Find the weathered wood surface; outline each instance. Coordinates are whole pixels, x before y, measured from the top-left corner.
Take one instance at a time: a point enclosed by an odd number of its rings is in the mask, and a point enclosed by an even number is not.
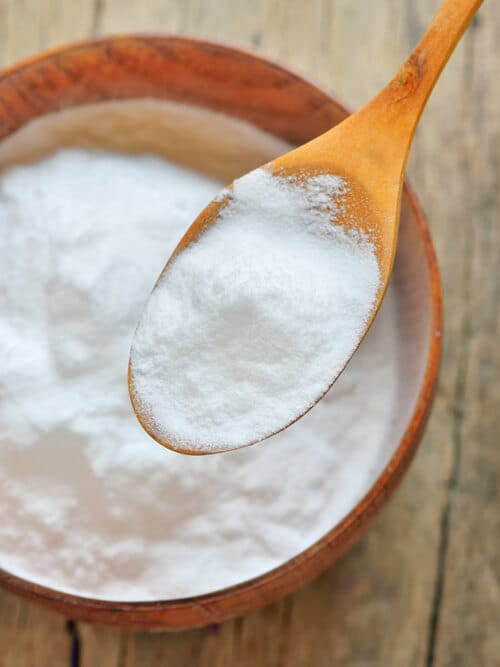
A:
[[[65,620],[0,591],[0,667],[69,667],[78,642],[81,667],[146,667],[156,665],[199,667],[468,667],[500,665],[500,100],[500,6],[492,0],[486,3],[459,46],[425,112],[408,169],[429,217],[441,264],[445,301],[445,342],[441,378],[434,411],[422,448],[399,491],[369,533],[352,553],[306,589],[268,609],[218,627],[177,634],[136,634],[81,625],[69,629]],[[2,66],[47,47],[95,34],[152,30],[206,36],[255,50],[305,72],[356,107],[364,102],[385,83],[417,40],[438,5],[438,0],[207,0],[0,0],[0,62]]]

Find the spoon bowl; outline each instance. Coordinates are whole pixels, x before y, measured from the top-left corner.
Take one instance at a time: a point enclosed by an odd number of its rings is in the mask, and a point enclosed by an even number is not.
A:
[[[274,175],[291,177],[302,182],[321,173],[342,178],[346,186],[342,201],[343,206],[335,224],[368,240],[373,247],[380,273],[380,279],[376,297],[364,321],[364,327],[343,360],[331,374],[329,385],[318,392],[313,401],[307,400],[292,418],[284,419],[278,428],[259,436],[242,440],[236,445],[193,444],[174,437],[149,404],[142,400],[135,373],[135,345],[132,345],[129,367],[129,391],[136,416],[147,433],[164,446],[184,454],[201,454],[216,453],[254,444],[271,436],[291,425],[312,408],[328,391],[346,366],[372,324],[386,291],[392,270],[397,242],[404,171],[416,126],[431,92],[442,70],[471,19],[483,0],[445,0],[430,26],[412,54],[388,85],[369,103],[342,123],[318,137],[263,166]],[[155,289],[163,282],[175,259],[202,236],[218,219],[229,197],[219,197],[210,203],[200,214],[181,240],[156,283]]]

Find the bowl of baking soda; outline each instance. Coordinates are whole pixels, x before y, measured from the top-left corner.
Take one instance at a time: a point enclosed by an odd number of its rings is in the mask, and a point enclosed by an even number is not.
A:
[[[441,325],[440,282],[433,248],[420,206],[408,185],[404,190],[401,228],[393,277],[379,315],[347,368],[323,400],[294,425],[260,445],[204,457],[190,457],[167,450],[148,437],[134,416],[127,389],[127,364],[134,331],[159,272],[191,222],[225,184],[340,122],[349,113],[334,97],[280,66],[244,52],[205,42],[178,38],[133,36],[79,43],[20,63],[0,76],[0,241],[1,275],[0,352],[0,582],[11,590],[76,619],[140,628],[186,628],[221,621],[263,606],[300,587],[326,569],[361,537],[404,473],[416,449],[430,409],[439,358]],[[229,345],[223,364],[231,364],[235,349]]]

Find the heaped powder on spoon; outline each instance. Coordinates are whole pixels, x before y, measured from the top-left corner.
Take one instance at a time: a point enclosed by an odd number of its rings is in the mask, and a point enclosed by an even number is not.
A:
[[[188,457],[171,452],[153,442],[136,423],[127,392],[127,361],[134,329],[163,263],[197,213],[219,190],[222,184],[160,158],[104,151],[62,150],[42,160],[0,172],[0,366],[0,567],[32,581],[84,596],[115,600],[152,600],[193,596],[228,587],[269,571],[310,546],[343,518],[370,488],[387,463],[401,434],[393,431],[398,380],[397,292],[390,287],[377,319],[351,363],[327,396],[303,419],[265,444],[211,457]],[[239,156],[249,154],[259,142],[269,145],[268,153],[255,156],[256,165],[287,149],[253,128],[185,107],[141,101],[103,104],[67,111],[36,121],[20,132],[26,151],[49,139],[88,142],[90,134],[103,130],[99,140],[105,141],[115,133],[143,147],[145,120],[151,129],[151,145],[160,145],[158,128],[170,126],[178,133],[182,123],[192,123],[185,137],[211,138],[214,119],[224,130],[212,147],[215,162],[226,163],[231,155],[226,143],[232,137]],[[0,160],[22,150],[13,141],[0,144]],[[175,136],[166,132],[164,146],[176,145]],[[223,174],[228,181],[238,173]]]
[[[317,175],[303,181],[273,174],[262,167],[235,181],[217,221],[173,260],[154,291],[139,323],[130,355],[135,401],[153,433],[179,450],[214,451],[235,448],[263,439],[295,420],[323,394],[350,357],[362,336],[376,299],[380,277],[373,245],[364,237],[334,224],[348,190],[343,180],[333,175]]]

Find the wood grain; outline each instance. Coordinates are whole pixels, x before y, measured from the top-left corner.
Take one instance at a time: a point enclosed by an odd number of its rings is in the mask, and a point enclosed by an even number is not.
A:
[[[71,648],[71,638],[67,630],[65,618],[37,607],[5,591],[0,591],[0,667],[68,667]]]
[[[445,294],[445,343],[440,384],[433,415],[421,451],[396,496],[364,540],[343,561],[303,591],[263,611],[213,628],[178,634],[132,634],[80,624],[81,664],[85,667],[147,667],[154,664],[218,667],[386,667],[470,667],[499,665],[500,559],[498,495],[500,486],[499,433],[500,314],[499,233],[500,89],[495,82],[500,66],[500,14],[497,2],[488,2],[458,48],[429,103],[417,135],[409,170],[430,219],[440,260]],[[81,0],[77,3],[0,0],[0,60],[5,65],[31,52],[95,32],[158,30],[201,35],[228,41],[284,61],[332,89],[355,107],[366,101],[390,77],[413,46],[438,5],[438,0],[307,0],[235,0],[229,3],[218,0]],[[0,596],[0,666],[70,665],[70,639],[62,619],[2,592]],[[50,656],[54,645],[60,653]]]

